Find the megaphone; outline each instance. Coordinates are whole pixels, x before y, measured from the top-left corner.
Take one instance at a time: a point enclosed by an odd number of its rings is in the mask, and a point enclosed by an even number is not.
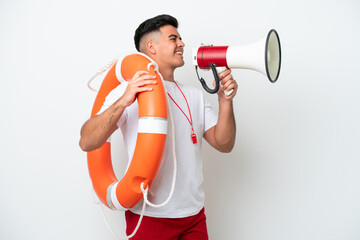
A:
[[[203,46],[193,49],[193,64],[195,67],[198,78],[205,90],[210,93],[216,93],[219,89],[219,84],[218,73],[226,68],[235,69],[251,69],[266,75],[270,82],[275,83],[279,76],[281,64],[281,49],[279,36],[276,30],[272,29],[268,33],[266,37],[256,42],[244,45],[234,46]],[[198,72],[198,68],[203,69],[211,69],[215,79],[216,85],[214,89],[209,88],[203,78],[200,78]],[[230,95],[232,93],[226,93],[226,95]]]

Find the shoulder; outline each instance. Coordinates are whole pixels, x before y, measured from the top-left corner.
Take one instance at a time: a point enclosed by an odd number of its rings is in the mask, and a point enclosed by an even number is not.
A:
[[[106,97],[105,101],[111,104],[113,103],[123,95],[125,91],[128,84],[127,82],[123,82],[113,89]]]
[[[119,96],[123,95],[125,91],[128,84],[128,82],[123,82],[121,83],[110,92],[108,96],[112,96],[111,95],[115,96]]]

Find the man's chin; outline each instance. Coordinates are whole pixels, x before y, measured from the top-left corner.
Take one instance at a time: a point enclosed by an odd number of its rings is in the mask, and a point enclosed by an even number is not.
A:
[[[175,68],[174,69],[184,66],[185,62],[183,60],[182,62],[178,62],[178,63],[173,65]]]

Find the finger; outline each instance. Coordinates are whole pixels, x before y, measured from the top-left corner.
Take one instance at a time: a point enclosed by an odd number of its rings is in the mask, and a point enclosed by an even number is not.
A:
[[[231,89],[237,88],[237,85],[236,81],[229,81],[224,85],[222,86],[224,90],[229,91]]]
[[[132,79],[132,84],[137,84],[144,81],[150,80],[154,81],[156,78],[156,76],[154,75],[150,75],[146,74],[148,75],[143,75],[136,78]]]
[[[220,79],[224,79],[226,77],[230,74],[231,74],[231,69],[226,69],[226,70],[221,73],[220,73],[219,77]]]
[[[237,91],[238,86],[236,82],[234,80],[233,82],[229,82],[225,85],[222,86],[221,89],[225,95],[227,99],[229,99],[233,97]]]
[[[151,87],[145,86],[147,87],[139,87],[137,91],[138,93],[151,91],[154,89]]]
[[[132,79],[133,80],[137,79],[141,76],[145,74],[150,73],[146,71],[139,71],[135,73]]]
[[[223,84],[221,89],[224,91],[230,91],[232,89],[237,89],[238,86],[236,81],[234,80],[231,80],[227,81],[224,85]]]
[[[224,78],[221,80],[221,84],[224,85],[228,84],[227,83],[227,82],[232,81],[234,81],[232,75],[230,75],[232,74],[228,75]]]
[[[155,80],[149,80],[145,79],[141,81],[139,81],[135,84],[139,87],[141,87],[147,85],[153,85],[157,84],[157,81]]]
[[[135,81],[136,83],[144,85],[143,81],[144,82],[148,82],[152,83],[156,82],[156,76],[152,75],[144,75],[140,77],[136,80]]]
[[[232,79],[225,79],[221,81],[221,85],[223,86],[227,86],[236,81]]]
[[[144,75],[140,77],[129,82],[129,87],[134,90],[132,91],[138,92],[138,88],[141,87],[148,85],[152,85],[157,84],[157,80],[155,80],[156,76],[152,75]]]
[[[144,74],[148,74],[150,72],[143,70],[141,71],[139,71],[135,73],[136,76],[140,76]]]

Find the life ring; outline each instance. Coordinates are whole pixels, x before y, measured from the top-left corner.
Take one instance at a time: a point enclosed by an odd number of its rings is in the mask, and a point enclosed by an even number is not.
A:
[[[102,147],[87,153],[88,168],[93,187],[97,195],[104,205],[114,210],[117,209],[123,210],[133,208],[142,198],[142,192],[140,186],[142,182],[145,188],[150,187],[157,173],[160,166],[164,150],[167,132],[167,118],[166,95],[161,75],[158,73],[157,64],[147,56],[142,54],[137,53],[128,55],[118,61],[115,65],[111,67],[104,79],[94,102],[91,114],[92,117],[97,114],[101,108],[107,95],[112,90],[120,84],[119,80],[122,81],[127,81],[131,80],[135,73],[142,70],[146,70],[152,75],[156,75],[157,84],[152,85],[153,90],[149,92],[143,92],[138,94],[137,99],[139,107],[139,124],[136,145],[132,161],[123,178],[119,181],[116,177],[112,166],[110,142],[106,142]]]

